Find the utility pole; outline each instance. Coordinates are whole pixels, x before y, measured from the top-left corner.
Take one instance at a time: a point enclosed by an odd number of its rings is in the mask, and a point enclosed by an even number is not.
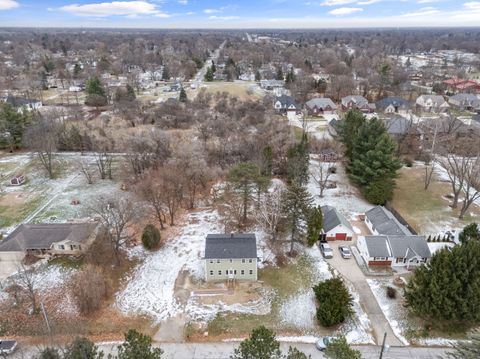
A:
[[[383,358],[383,354],[385,349],[385,345],[387,333],[385,331],[382,343],[382,345],[379,359],[382,359]]]

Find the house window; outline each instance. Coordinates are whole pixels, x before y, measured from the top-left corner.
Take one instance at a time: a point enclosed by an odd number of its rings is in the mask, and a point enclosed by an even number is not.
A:
[[[396,263],[399,263],[404,262],[404,258],[397,258],[396,261]]]
[[[220,263],[221,262],[220,259],[217,259],[217,263]]]
[[[65,246],[63,245],[59,245],[59,249],[62,250],[66,249],[65,248]]]
[[[222,271],[220,269],[218,272],[218,275],[221,275],[222,273]]]
[[[232,259],[230,259],[230,263],[232,263]]]
[[[234,270],[234,274],[236,275],[237,274],[237,270]]]
[[[245,263],[245,259],[242,259],[242,263]]]
[[[241,270],[241,275],[244,275],[245,273],[245,271],[243,270]]]
[[[213,260],[208,261],[212,264],[213,264]]]
[[[252,259],[249,259],[249,263],[252,263]]]
[[[253,274],[253,270],[249,270],[249,274],[252,275]]]
[[[385,257],[374,257],[374,260],[377,261],[384,261],[388,259]]]
[[[75,246],[74,245],[70,245],[70,249],[73,251],[75,248]]]
[[[214,273],[213,270],[210,270],[210,274],[212,277]]]

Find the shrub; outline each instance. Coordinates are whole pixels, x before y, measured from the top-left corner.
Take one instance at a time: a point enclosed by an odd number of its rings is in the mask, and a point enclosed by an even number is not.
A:
[[[97,346],[93,342],[86,338],[82,337],[78,337],[65,349],[64,359],[102,359],[104,355],[102,351],[99,351]]]
[[[388,298],[392,299],[396,299],[397,291],[396,289],[390,286],[388,286],[386,290],[387,296]]]
[[[103,301],[107,299],[111,294],[111,281],[106,277],[101,269],[92,265],[88,265],[74,277],[72,287],[72,292],[81,313],[84,314],[91,314],[100,308]]]
[[[411,167],[413,166],[413,162],[411,158],[407,157],[405,158],[404,159],[404,163],[406,167]]]
[[[150,250],[158,248],[160,244],[161,236],[160,232],[154,225],[150,224],[148,224],[144,229],[142,236],[142,241],[143,245],[146,249]]]
[[[348,290],[343,282],[340,278],[334,278],[321,282],[313,288],[316,297],[319,303],[316,316],[319,321],[323,326],[328,327],[344,322],[352,313],[352,302],[353,300]]]

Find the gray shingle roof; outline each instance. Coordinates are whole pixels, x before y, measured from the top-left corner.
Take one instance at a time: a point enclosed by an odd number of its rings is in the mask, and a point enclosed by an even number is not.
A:
[[[399,135],[406,134],[412,129],[413,125],[412,121],[400,116],[394,116],[396,117],[384,119],[385,128],[390,135]]]
[[[299,108],[298,104],[295,101],[291,96],[286,95],[276,96],[274,103],[276,103],[278,100],[281,104],[282,108],[287,108],[291,106],[292,105],[296,107],[297,108]]]
[[[0,252],[23,251],[30,249],[50,249],[52,244],[66,240],[71,240],[80,243],[86,242],[99,223],[64,223],[62,224],[23,224],[18,227],[8,236],[2,241],[0,241]]]
[[[392,253],[395,258],[411,258],[417,255],[423,258],[431,258],[431,253],[427,243],[424,236],[388,236],[388,239]]]
[[[205,249],[205,259],[232,259],[253,258],[257,258],[257,250],[255,234],[249,233],[251,234],[208,234],[206,238]]]
[[[338,212],[335,207],[330,206],[326,205],[321,207],[323,215],[323,229],[326,233],[341,224],[353,232],[353,228],[344,216]]]
[[[365,213],[365,215],[372,224],[373,228],[380,234],[385,235],[411,235],[411,232],[394,217],[393,214],[382,206],[376,206],[370,210]]]
[[[398,97],[388,97],[383,99],[376,102],[376,107],[382,110],[386,109],[388,106],[392,105],[395,107],[397,107],[405,109],[409,107],[409,102],[406,100],[402,98]]]
[[[316,106],[318,108],[323,110],[324,109],[328,106],[333,109],[333,110],[337,108],[337,107],[330,98],[314,98],[308,101],[307,101],[305,105],[309,108],[312,109]]]
[[[385,236],[365,236],[365,241],[370,257],[391,257],[391,255],[387,241],[387,237]]]

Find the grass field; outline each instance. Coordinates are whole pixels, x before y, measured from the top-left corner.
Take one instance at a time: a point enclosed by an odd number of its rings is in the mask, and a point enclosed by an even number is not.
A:
[[[416,231],[423,234],[432,234],[449,229],[461,228],[475,220],[480,216],[480,209],[477,205],[472,205],[470,212],[463,221],[458,219],[459,210],[449,207],[450,201],[444,197],[451,193],[451,188],[449,183],[440,180],[436,173],[427,191],[424,190],[424,179],[425,173],[423,168],[419,167],[401,168],[392,203],[393,207],[397,210]]]
[[[281,331],[286,331],[293,334],[304,334],[299,331],[281,323],[281,319],[279,313],[282,303],[292,296],[304,290],[308,290],[316,284],[312,268],[312,259],[302,255],[283,268],[269,267],[259,270],[259,280],[274,289],[275,294],[272,300],[270,313],[266,315],[243,314],[235,313],[220,315],[208,323],[208,329],[209,335],[216,336],[224,334],[231,337],[247,335],[253,329],[261,325]],[[320,335],[331,333],[331,330],[323,328],[318,325],[314,333]]]
[[[206,88],[207,92],[215,93],[218,92],[226,92],[233,96],[237,96],[240,100],[256,99],[260,99],[261,97],[256,91],[250,90],[254,84],[249,82],[209,82]]]

